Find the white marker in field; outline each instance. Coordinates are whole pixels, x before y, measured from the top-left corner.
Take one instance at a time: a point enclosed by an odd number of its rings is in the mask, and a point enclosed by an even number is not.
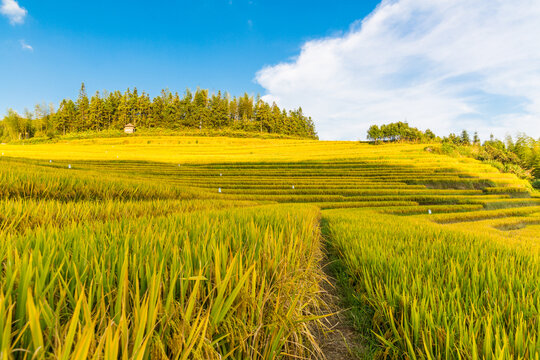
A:
[[[295,187],[296,186],[292,185],[292,189],[295,189]]]
[[[69,164],[68,167],[68,169],[71,169],[71,164]]]
[[[428,214],[430,214],[431,216],[432,212],[431,209],[428,209]]]
[[[49,163],[52,163],[52,160],[49,160]]]
[[[222,176],[222,173],[220,173],[220,176]]]
[[[218,192],[221,193],[222,192],[220,187],[219,189],[218,187]]]

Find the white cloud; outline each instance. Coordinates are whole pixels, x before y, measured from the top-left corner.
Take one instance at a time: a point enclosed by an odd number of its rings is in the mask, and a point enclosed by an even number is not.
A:
[[[306,114],[312,116],[322,139],[364,139],[368,125],[407,120],[411,125],[445,134],[465,128],[471,131],[478,130],[483,138],[492,132],[499,137],[522,130],[535,137],[540,135],[540,0],[384,0],[368,17],[353,25],[350,31],[341,36],[310,41],[304,44],[298,57],[293,60],[264,68],[257,73],[256,79],[267,91],[265,99],[289,108],[301,106]]]
[[[0,10],[0,14],[1,14],[7,17],[12,25],[25,23],[23,22],[27,14],[27,10],[21,7],[16,0],[1,0]]]
[[[20,44],[22,49],[24,50],[33,52],[33,50],[34,50],[32,46],[25,42],[27,41],[24,40],[20,40]]]

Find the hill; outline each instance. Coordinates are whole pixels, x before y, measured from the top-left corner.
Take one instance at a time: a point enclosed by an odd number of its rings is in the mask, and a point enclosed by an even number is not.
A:
[[[182,98],[177,92],[173,93],[167,89],[163,89],[160,95],[151,99],[147,93],[128,89],[123,93],[119,91],[104,91],[102,96],[98,90],[90,99],[86,93],[85,83],[82,83],[77,100],[63,99],[56,110],[53,105],[37,104],[32,112],[25,110],[23,117],[10,108],[0,124],[0,141],[4,142],[25,140],[36,137],[41,138],[54,138],[60,136],[76,136],[81,133],[93,132],[96,136],[121,131],[128,124],[133,128],[142,129],[146,132],[167,131],[176,132],[199,131],[205,133],[253,133],[289,136],[316,139],[317,135],[312,119],[304,115],[301,108],[287,111],[278,107],[276,103],[268,104],[259,97],[254,98],[246,93],[240,97],[231,97],[228,93],[219,91],[211,94],[208,89],[197,89],[194,94],[187,88]]]
[[[5,264],[0,295],[0,316],[6,354],[22,347],[45,357],[96,354],[103,357],[153,358],[316,358],[325,355],[319,346],[330,325],[325,283],[330,275],[338,278],[339,292],[360,338],[349,345],[365,357],[376,356],[419,358],[533,358],[540,355],[538,320],[540,257],[540,196],[526,182],[473,159],[439,155],[425,150],[427,144],[372,144],[288,139],[253,139],[194,137],[135,137],[131,138],[75,140],[49,144],[0,146],[0,236],[6,239],[0,249],[0,260]],[[325,262],[330,262],[330,273],[325,272]]]

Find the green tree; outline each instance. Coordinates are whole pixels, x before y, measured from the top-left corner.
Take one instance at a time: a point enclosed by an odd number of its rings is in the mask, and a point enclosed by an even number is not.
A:
[[[196,93],[195,93],[193,102],[194,108],[193,115],[198,128],[201,129],[208,126],[209,115],[208,100],[208,90],[197,89]]]
[[[272,125],[271,118],[272,114],[270,106],[265,102],[259,99],[256,105],[256,112],[255,121],[258,127],[260,132],[270,132],[271,128],[271,123]]]
[[[89,129],[97,131],[101,130],[105,127],[104,120],[104,113],[105,115],[103,99],[102,101],[99,91],[96,91],[95,95],[91,98],[89,106]]]
[[[424,131],[424,136],[427,141],[432,141],[436,140],[437,136],[436,138],[435,132],[434,134],[430,129],[426,129],[425,133]]]
[[[162,96],[158,96],[154,98],[152,102],[150,115],[149,120],[149,127],[158,127],[163,124],[163,112],[164,104]]]
[[[120,102],[121,94],[119,91],[109,93],[105,91],[103,95],[103,119],[104,117],[103,123],[105,129],[112,129],[114,123],[117,116],[118,106]]]
[[[165,89],[161,91],[162,105],[163,103],[162,109],[161,124],[158,126],[166,128],[173,128],[175,121],[175,113],[176,111],[174,103],[174,97],[169,89]]]
[[[218,93],[212,95],[209,102],[210,114],[210,127],[220,129],[228,125],[229,114],[228,113],[228,100],[226,97],[222,97],[221,91],[218,91]]]
[[[229,117],[231,120],[233,124],[239,120],[238,101],[236,97],[233,97],[229,104]]]
[[[481,142],[477,131],[475,131],[473,137],[473,144],[477,146],[480,145]]]
[[[464,145],[470,145],[471,143],[470,137],[467,131],[465,130],[463,130],[460,137],[461,143]]]
[[[19,140],[23,138],[24,127],[24,123],[22,117],[18,113],[11,109],[8,109],[7,114],[4,118],[3,121],[5,129],[10,138]]]
[[[138,99],[138,103],[137,108],[138,106],[138,111],[137,115],[138,121],[137,125],[144,127],[149,127],[149,125],[148,121],[151,111],[151,106],[152,104],[148,94],[147,95],[144,91]]]
[[[382,134],[381,130],[378,125],[373,125],[368,129],[367,136],[369,140],[378,141],[382,138]]]
[[[110,92],[104,91],[101,97],[99,90],[89,100],[84,82],[82,82],[77,100],[63,99],[56,114],[53,107],[48,112],[46,105],[36,105],[34,114],[27,116],[30,127],[25,125],[31,131],[25,131],[23,136],[31,136],[36,128],[41,134],[45,131],[55,134],[89,130],[122,129],[127,122],[143,128],[160,127],[169,129],[188,128],[204,128],[221,129],[230,128],[238,130],[280,133],[313,138],[317,138],[313,119],[304,115],[301,108],[289,111],[279,108],[275,103],[271,106],[257,95],[255,103],[253,97],[246,93],[238,99],[220,91],[209,96],[208,89],[198,89],[193,95],[188,88],[183,97],[166,89],[162,90],[160,95],[151,100],[148,94],[143,92],[139,95],[138,88],[128,89],[123,93],[119,91]],[[7,133],[7,125],[3,124],[3,135]],[[35,115],[35,120],[30,119]]]
[[[130,101],[131,93],[129,89],[119,98],[119,100],[116,115],[116,120],[113,124],[113,128],[119,129],[123,128],[127,124],[131,122],[131,114],[132,112],[130,106]]]
[[[140,121],[141,115],[139,107],[139,98],[138,91],[136,87],[134,87],[133,91],[130,95],[128,99],[129,104],[130,114],[129,118],[130,122],[137,126],[140,125]]]
[[[275,102],[273,102],[271,110],[272,127],[271,132],[276,133],[283,133],[284,125],[283,117],[282,116],[282,112]]]
[[[50,130],[50,108],[45,104],[36,104],[34,108],[34,112],[35,126],[36,130],[41,134],[45,134],[49,128]]]
[[[238,99],[238,115],[239,119],[243,120],[244,122],[251,121],[253,117],[253,97],[249,96],[246,92],[244,95]]]
[[[181,126],[187,128],[196,128],[196,120],[194,115],[194,111],[193,96],[192,92],[188,89],[186,89],[183,97],[180,103],[180,108],[178,111],[180,116],[181,122]]]
[[[77,118],[75,124],[74,124],[77,131],[83,131],[90,128],[89,113],[89,101],[88,97],[86,93],[86,88],[84,82],[83,82],[79,91],[79,95],[76,104],[77,114]]]
[[[65,135],[68,132],[75,131],[76,129],[75,124],[77,120],[77,109],[75,103],[71,100],[67,100],[63,99],[61,103],[58,111],[55,117],[54,123],[57,131]]]

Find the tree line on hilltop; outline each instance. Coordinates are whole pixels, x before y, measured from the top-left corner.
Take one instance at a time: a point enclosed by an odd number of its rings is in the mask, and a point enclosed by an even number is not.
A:
[[[489,140],[482,142],[476,132],[471,136],[467,130],[463,130],[459,135],[451,133],[447,136],[440,137],[436,135],[429,129],[422,131],[409,125],[405,121],[380,125],[373,125],[368,129],[367,136],[373,143],[378,144],[389,142],[441,143],[439,148],[431,148],[446,154],[456,153],[474,158],[489,163],[502,171],[513,173],[523,178],[531,180],[534,186],[540,188],[540,139],[537,140],[523,133],[518,135],[514,138],[509,135],[503,140],[496,139],[492,134]]]
[[[56,111],[53,105],[36,105],[33,113],[27,110],[21,115],[10,109],[0,124],[0,138],[20,140],[36,136],[45,137],[87,131],[120,130],[130,122],[138,128],[158,128],[179,130],[192,129],[214,129],[223,130],[228,129],[252,132],[271,133],[309,138],[318,138],[311,118],[304,115],[301,108],[289,111],[280,108],[274,103],[270,105],[259,97],[254,98],[246,93],[238,98],[219,91],[211,95],[207,89],[197,89],[193,94],[188,88],[182,96],[163,89],[160,95],[152,99],[146,92],[139,93],[136,88],[123,92],[96,92],[94,96],[88,97],[83,83],[76,101],[69,99],[62,100]]]

